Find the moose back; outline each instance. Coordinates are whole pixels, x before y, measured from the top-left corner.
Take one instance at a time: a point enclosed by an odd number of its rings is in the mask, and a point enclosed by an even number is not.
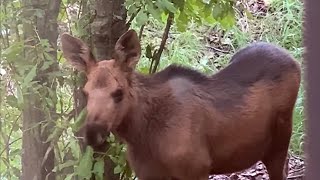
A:
[[[119,38],[115,46],[113,59],[97,61],[88,46],[79,39],[66,34],[61,35],[62,47],[65,58],[77,69],[86,73],[87,81],[83,89],[87,97],[86,139],[89,145],[98,150],[105,142],[105,137],[109,132],[113,133],[127,144],[127,155],[129,163],[139,179],[146,180],[206,180],[210,174],[221,174],[230,173],[248,168],[260,160],[265,164],[271,180],[282,180],[286,178],[288,168],[286,158],[292,130],[292,119],[293,111],[299,89],[301,74],[299,65],[284,49],[268,43],[260,42],[251,44],[235,53],[228,66],[217,73],[209,76],[188,68],[176,65],[171,65],[154,75],[144,75],[135,71],[135,67],[140,58],[141,50],[139,40],[135,31],[129,30]]]

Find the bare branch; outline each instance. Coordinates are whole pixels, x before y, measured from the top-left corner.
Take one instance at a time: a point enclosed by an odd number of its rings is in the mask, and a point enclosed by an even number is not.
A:
[[[15,140],[10,143],[10,139],[14,129],[14,126],[18,124],[17,123],[21,116],[21,112],[20,114],[15,120],[12,125],[12,127],[10,131],[8,136],[7,141],[5,144],[6,144],[6,147],[1,151],[0,155],[1,157],[2,153],[6,151],[7,149],[8,151],[9,146],[18,140]]]
[[[169,31],[173,21],[174,14],[170,12],[168,16],[166,25],[162,39],[159,49],[157,52],[155,57],[154,58],[155,63],[151,72],[152,74],[155,73],[159,64],[161,55],[165,46],[166,42],[168,38]]]
[[[142,7],[138,7],[140,8],[133,14],[132,15],[126,24],[127,27],[130,27],[132,22],[136,16],[137,16],[140,11]]]
[[[145,25],[144,23],[140,28],[139,35],[139,40],[141,41],[142,36]]]
[[[5,148],[0,152],[0,157],[9,147],[9,146],[22,139],[22,137],[20,137],[7,144]]]

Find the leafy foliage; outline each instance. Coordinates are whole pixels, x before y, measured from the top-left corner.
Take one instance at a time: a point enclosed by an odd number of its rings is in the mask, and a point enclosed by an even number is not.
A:
[[[234,1],[232,0],[217,1],[215,0],[204,1],[192,0],[175,0],[171,1],[167,0],[127,0],[126,4],[128,8],[128,16],[136,16],[137,26],[141,26],[148,22],[149,18],[152,17],[157,20],[165,22],[164,17],[170,12],[175,14],[175,22],[177,26],[179,31],[185,31],[188,25],[191,21],[195,21],[198,25],[207,24],[211,25],[215,23],[220,22],[223,27],[227,28],[232,26],[234,22],[234,13],[233,9]]]

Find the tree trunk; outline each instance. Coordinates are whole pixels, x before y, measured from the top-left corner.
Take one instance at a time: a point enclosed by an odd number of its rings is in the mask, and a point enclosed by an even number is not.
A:
[[[58,34],[57,25],[57,17],[59,12],[61,0],[23,0],[23,12],[25,20],[23,22],[23,27],[25,44],[27,45],[25,49],[25,60],[32,66],[44,64],[42,63],[52,61],[52,64],[46,70],[41,70],[37,67],[37,72],[34,78],[38,83],[24,90],[24,105],[22,117],[23,123],[22,161],[22,180],[55,180],[55,174],[51,171],[54,167],[54,154],[53,149],[49,142],[45,142],[53,128],[53,123],[56,116],[55,101],[55,82],[53,78],[49,77],[48,73],[56,71],[58,67],[56,59],[57,59],[57,38]],[[37,53],[36,47],[30,47],[37,45],[40,39],[47,39],[53,50],[49,52],[50,58],[46,59],[39,57]],[[52,99],[52,106],[48,106],[44,97]],[[41,89],[34,90],[35,86],[39,86]],[[35,16],[35,12],[37,12],[37,16]]]
[[[96,0],[94,6],[96,13],[92,23],[91,22],[92,47],[96,57],[99,60],[103,60],[112,58],[114,47],[116,42],[121,35],[129,29],[126,25],[126,10],[124,4],[124,0]],[[115,175],[113,170],[116,165],[106,156],[105,163],[105,170],[104,179],[109,180],[114,180],[119,179],[119,175]],[[105,147],[108,148],[109,146]]]
[[[113,53],[114,47],[116,42],[121,35],[129,29],[126,25],[126,10],[124,4],[124,0],[95,0],[95,10],[96,14],[93,22],[91,25],[91,30],[93,41],[93,46],[97,59],[102,60],[111,58]]]

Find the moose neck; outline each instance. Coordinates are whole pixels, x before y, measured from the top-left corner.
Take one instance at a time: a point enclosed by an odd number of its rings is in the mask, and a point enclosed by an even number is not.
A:
[[[145,134],[154,133],[154,126],[157,126],[158,123],[164,123],[159,121],[156,115],[160,109],[162,104],[166,102],[170,101],[170,91],[168,91],[169,87],[165,86],[157,81],[155,79],[153,75],[146,76],[138,73],[134,73],[132,79],[132,88],[130,94],[132,99],[130,100],[132,104],[127,114],[117,129],[115,133],[123,140],[129,144],[139,144],[149,142],[146,138],[150,137]]]

